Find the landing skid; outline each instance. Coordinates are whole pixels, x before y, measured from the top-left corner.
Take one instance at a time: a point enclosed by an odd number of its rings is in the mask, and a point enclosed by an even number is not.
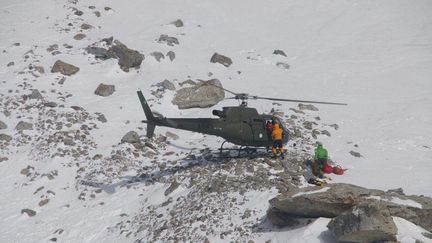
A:
[[[267,155],[268,153],[268,148],[257,147],[241,146],[238,148],[224,148],[224,144],[228,141],[224,141],[219,149],[219,157],[222,158],[232,158],[253,157],[257,157],[260,155]],[[266,150],[264,154],[262,150]]]

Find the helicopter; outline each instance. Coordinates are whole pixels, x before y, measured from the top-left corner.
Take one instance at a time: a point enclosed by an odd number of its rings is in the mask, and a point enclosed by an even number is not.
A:
[[[141,121],[147,124],[147,137],[150,138],[154,135],[155,126],[163,126],[205,134],[218,136],[224,139],[224,141],[219,149],[221,153],[225,150],[238,150],[240,156],[240,151],[246,149],[269,148],[274,144],[270,134],[266,131],[266,123],[270,121],[279,125],[285,135],[283,136],[282,143],[285,147],[289,139],[289,132],[285,124],[280,117],[270,114],[259,114],[255,108],[247,106],[247,99],[260,99],[276,101],[323,104],[334,105],[348,105],[343,103],[286,99],[256,96],[245,93],[236,93],[214,84],[210,84],[235,95],[226,99],[238,99],[242,103],[238,106],[223,107],[222,110],[213,110],[212,114],[218,118],[167,118],[154,115],[141,91],[137,91],[138,96],[147,120]],[[241,146],[239,149],[228,149],[223,147],[226,142]]]

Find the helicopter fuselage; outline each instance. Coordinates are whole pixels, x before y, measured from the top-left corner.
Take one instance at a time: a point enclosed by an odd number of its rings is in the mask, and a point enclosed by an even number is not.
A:
[[[241,106],[231,107],[224,107],[222,111],[214,110],[212,113],[220,118],[176,118],[154,117],[142,93],[138,90],[138,95],[147,118],[144,122],[148,123],[147,132],[147,136],[152,137],[155,126],[161,126],[218,136],[231,143],[242,146],[261,147],[268,147],[273,145],[273,141],[265,126],[267,121],[273,121],[278,123],[283,130],[284,134],[283,140],[283,144],[287,144],[289,133],[282,119],[276,116],[263,114],[259,114],[255,108]]]

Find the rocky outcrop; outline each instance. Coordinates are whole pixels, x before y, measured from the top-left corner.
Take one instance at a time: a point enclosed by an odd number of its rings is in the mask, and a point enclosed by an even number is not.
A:
[[[430,231],[432,230],[432,198],[421,196],[406,196],[399,193],[391,192],[386,192],[379,190],[369,189],[349,184],[339,183],[333,183],[323,188],[319,187],[309,187],[300,189],[297,191],[293,190],[283,195],[277,197],[270,200],[270,204],[269,215],[273,211],[277,212],[281,218],[313,218],[322,217],[333,218],[345,213],[352,212],[354,207],[365,203],[380,202],[389,210],[391,216],[401,217]]]
[[[21,121],[16,125],[15,129],[18,131],[29,130],[33,130],[33,124],[28,122]]]
[[[7,127],[7,125],[2,121],[0,121],[0,129],[6,129]]]
[[[397,228],[386,205],[381,202],[377,201],[376,202],[361,204],[354,207],[352,211],[343,213],[331,220],[327,227],[329,228],[338,241],[345,242],[373,242],[396,241]]]
[[[105,97],[109,96],[114,93],[115,90],[115,86],[113,85],[108,85],[101,83],[97,88],[94,93],[97,95],[104,97]]]
[[[219,63],[225,66],[225,67],[229,67],[232,63],[231,57],[230,59],[229,57],[216,53],[215,52],[211,58],[210,62],[215,63]]]
[[[191,87],[186,87],[178,90],[172,102],[173,104],[177,105],[179,109],[198,108],[205,108],[210,107],[216,104],[225,98],[225,94],[223,89],[217,87],[217,86],[222,87],[222,85],[219,80],[215,79],[210,80],[198,83]]]
[[[166,35],[161,35],[158,40],[158,43],[164,43],[170,46],[179,45],[179,42],[177,38],[175,37],[170,36]]]
[[[276,49],[278,50],[274,50],[273,53],[273,54],[278,55],[284,56],[287,57],[287,56],[284,51],[280,50]]]
[[[134,131],[129,131],[129,132],[125,134],[121,140],[122,143],[140,143],[140,139],[138,134]]]
[[[106,60],[112,58],[114,58],[113,54],[106,49],[105,48],[90,46],[85,48],[86,52],[95,56],[96,59]]]
[[[54,65],[51,71],[53,73],[59,72],[64,75],[69,76],[70,76],[77,73],[80,69],[79,68],[75,66],[64,62],[60,60],[57,60]]]
[[[139,68],[141,64],[144,59],[144,55],[135,50],[130,49],[119,41],[115,39],[114,44],[109,50],[110,53],[117,58],[118,58],[118,63],[120,67],[123,71],[128,72],[130,68]]]

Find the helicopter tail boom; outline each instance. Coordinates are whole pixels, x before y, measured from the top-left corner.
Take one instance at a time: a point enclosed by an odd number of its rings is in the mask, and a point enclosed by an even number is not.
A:
[[[156,125],[155,123],[156,119],[153,114],[148,104],[141,91],[139,90],[137,93],[139,98],[144,112],[147,119],[148,120],[143,122],[147,123],[147,137],[151,138],[153,136]]]

